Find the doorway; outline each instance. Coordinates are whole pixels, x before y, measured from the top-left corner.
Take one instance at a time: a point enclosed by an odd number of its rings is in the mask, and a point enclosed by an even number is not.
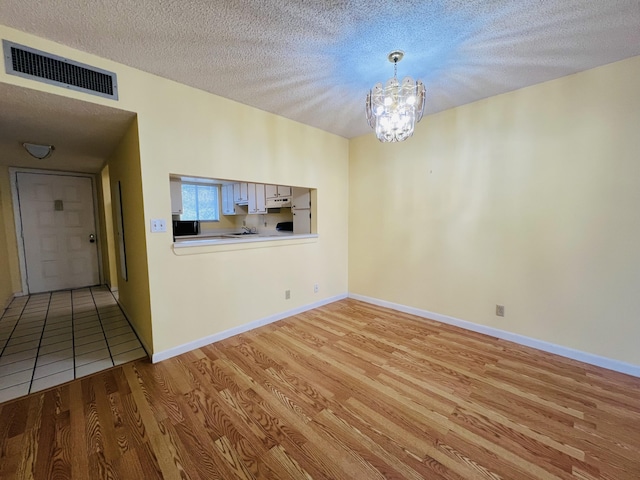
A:
[[[100,273],[96,223],[94,185],[93,176],[82,174],[20,170],[15,172],[16,216],[19,249],[23,257],[22,262],[23,286],[29,294],[93,286],[100,284]]]

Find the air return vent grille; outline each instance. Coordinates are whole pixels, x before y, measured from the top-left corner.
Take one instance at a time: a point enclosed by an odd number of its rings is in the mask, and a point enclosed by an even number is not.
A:
[[[116,74],[71,60],[7,41],[3,39],[6,73],[15,75],[74,90],[117,100],[117,79]]]

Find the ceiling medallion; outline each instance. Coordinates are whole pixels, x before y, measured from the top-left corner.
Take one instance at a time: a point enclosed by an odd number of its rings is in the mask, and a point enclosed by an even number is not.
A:
[[[415,81],[410,77],[405,77],[400,84],[397,79],[397,63],[404,57],[404,52],[398,50],[391,52],[388,56],[389,61],[394,64],[394,76],[388,80],[384,86],[379,82],[370,90],[366,100],[366,112],[368,123],[374,130],[378,139],[382,142],[397,142],[406,140],[413,134],[415,126],[422,118],[425,105],[425,86],[420,80]]]

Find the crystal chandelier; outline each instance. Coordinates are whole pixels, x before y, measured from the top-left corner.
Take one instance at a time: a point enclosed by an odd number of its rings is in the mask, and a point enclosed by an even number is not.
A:
[[[400,84],[397,78],[397,63],[404,57],[404,51],[392,51],[388,56],[389,61],[394,63],[394,76],[388,80],[384,86],[379,82],[372,88],[367,96],[366,105],[366,112],[368,123],[374,130],[378,139],[382,142],[397,142],[402,141],[410,137],[414,131],[415,124],[420,121],[423,115],[425,103],[425,86],[420,80],[415,81],[410,77],[405,77]]]

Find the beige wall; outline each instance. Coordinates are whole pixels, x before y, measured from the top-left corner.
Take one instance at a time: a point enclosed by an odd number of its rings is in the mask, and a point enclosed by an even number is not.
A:
[[[109,163],[112,186],[119,178],[127,187],[125,221],[133,239],[131,258],[135,275],[127,285],[119,284],[123,305],[155,353],[257,320],[350,291],[471,321],[633,364],[640,364],[636,340],[640,334],[638,284],[640,216],[634,214],[640,199],[637,155],[640,100],[634,80],[640,72],[638,57],[424,118],[413,139],[401,144],[381,145],[370,135],[349,141],[319,130],[1,26],[3,38],[118,72],[120,102],[116,102],[0,74],[1,81],[137,112],[138,141],[132,129]],[[318,241],[265,248],[230,250],[203,249],[179,256],[173,251],[171,233],[148,234],[151,218],[171,219],[168,175],[173,174],[317,187]],[[506,318],[494,317],[495,303],[506,305]],[[320,284],[320,294],[313,294],[313,283]],[[292,299],[284,300],[286,289],[291,290]]]
[[[137,112],[140,162],[131,166],[133,175],[140,174],[143,195],[138,205],[131,205],[135,224],[130,231],[135,231],[136,241],[144,242],[137,253],[146,251],[149,286],[148,292],[126,287],[119,281],[120,298],[130,317],[136,315],[134,308],[140,309],[145,339],[155,353],[285,311],[347,293],[348,168],[348,141],[340,137],[157,77],[5,27],[0,26],[0,37],[115,72],[118,76],[120,101],[116,102],[54,87],[0,73],[0,81]],[[151,219],[160,218],[171,221],[169,174],[177,174],[304,186],[318,189],[318,240],[310,243],[236,251],[212,252],[183,256],[173,254],[171,232],[148,234]],[[125,160],[109,161],[112,186],[119,177],[125,180]],[[150,310],[150,324],[144,319],[146,307]],[[285,289],[291,290],[291,300],[284,300]],[[319,283],[320,293],[313,294],[314,283]]]
[[[379,144],[371,134],[351,141],[350,152],[349,288],[350,292],[447,315],[636,365],[640,364],[640,294],[640,214],[640,134],[640,56],[631,59],[478,102],[422,119],[413,138],[402,144]],[[495,317],[495,304],[505,304],[506,317]]]
[[[291,309],[347,292],[347,264],[348,142],[343,138],[176,84],[171,84],[173,95],[164,95],[165,102],[154,105],[163,109],[147,115],[139,113],[143,184],[147,219],[166,217],[170,211],[168,173],[213,178],[237,178],[255,182],[306,186],[318,189],[318,217],[320,238],[314,243],[178,256],[172,251],[170,235],[148,234],[149,270],[155,351],[161,351]],[[156,92],[150,86],[145,90],[153,99],[163,95],[160,81]],[[320,284],[320,293],[313,294],[314,283]],[[291,290],[291,300],[285,300],[284,291]],[[172,132],[190,132],[182,136]]]

